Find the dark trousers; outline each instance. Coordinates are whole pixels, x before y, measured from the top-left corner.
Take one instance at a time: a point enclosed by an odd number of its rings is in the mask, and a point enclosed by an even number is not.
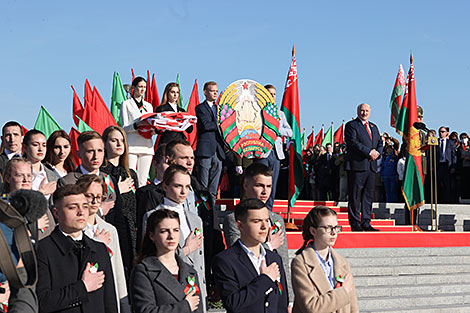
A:
[[[275,150],[271,150],[271,152],[268,156],[268,157],[261,159],[256,159],[255,158],[254,163],[259,163],[263,164],[267,166],[273,171],[272,184],[272,190],[269,198],[266,203],[267,208],[271,211],[272,211],[274,199],[275,199],[276,193],[277,183],[279,175],[280,167],[280,161],[277,157]]]
[[[376,174],[371,171],[347,171],[348,181],[348,217],[350,226],[370,225],[372,207],[372,203],[374,195],[375,179]]]
[[[450,170],[448,164],[445,162],[440,162],[437,166],[437,185],[438,193],[437,197],[438,203],[451,203],[450,191],[451,189],[451,181]]]

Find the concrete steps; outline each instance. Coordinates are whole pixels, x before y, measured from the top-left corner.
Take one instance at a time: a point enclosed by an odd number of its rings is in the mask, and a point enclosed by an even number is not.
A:
[[[470,312],[470,247],[447,247],[445,248],[385,248],[363,249],[338,249],[339,253],[346,257],[350,262],[357,290],[360,312]]]

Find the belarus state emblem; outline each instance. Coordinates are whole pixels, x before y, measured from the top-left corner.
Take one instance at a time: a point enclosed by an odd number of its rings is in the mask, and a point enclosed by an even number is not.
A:
[[[217,109],[217,116],[223,137],[226,142],[234,152],[241,156],[249,158],[260,158],[272,148],[279,133],[279,116],[278,109],[270,93],[261,85],[253,80],[243,79],[232,83],[221,95]]]

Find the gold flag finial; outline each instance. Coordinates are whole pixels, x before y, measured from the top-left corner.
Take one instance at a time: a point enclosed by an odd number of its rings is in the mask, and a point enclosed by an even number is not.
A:
[[[413,64],[413,58],[412,49],[410,49],[410,64]]]
[[[295,42],[293,45],[292,53],[292,57],[295,57]]]

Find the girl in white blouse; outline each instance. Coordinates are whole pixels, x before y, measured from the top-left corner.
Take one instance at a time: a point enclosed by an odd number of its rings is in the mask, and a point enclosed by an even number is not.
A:
[[[144,100],[144,95],[146,91],[146,80],[142,77],[136,77],[132,83],[133,90],[132,97],[121,104],[121,109],[120,113],[122,126],[127,135],[129,148],[129,167],[137,172],[139,187],[146,185],[147,180],[154,152],[152,139],[148,139],[139,134],[138,129],[139,126],[145,126],[144,122],[140,121],[140,117],[145,114],[154,112],[152,105]]]

